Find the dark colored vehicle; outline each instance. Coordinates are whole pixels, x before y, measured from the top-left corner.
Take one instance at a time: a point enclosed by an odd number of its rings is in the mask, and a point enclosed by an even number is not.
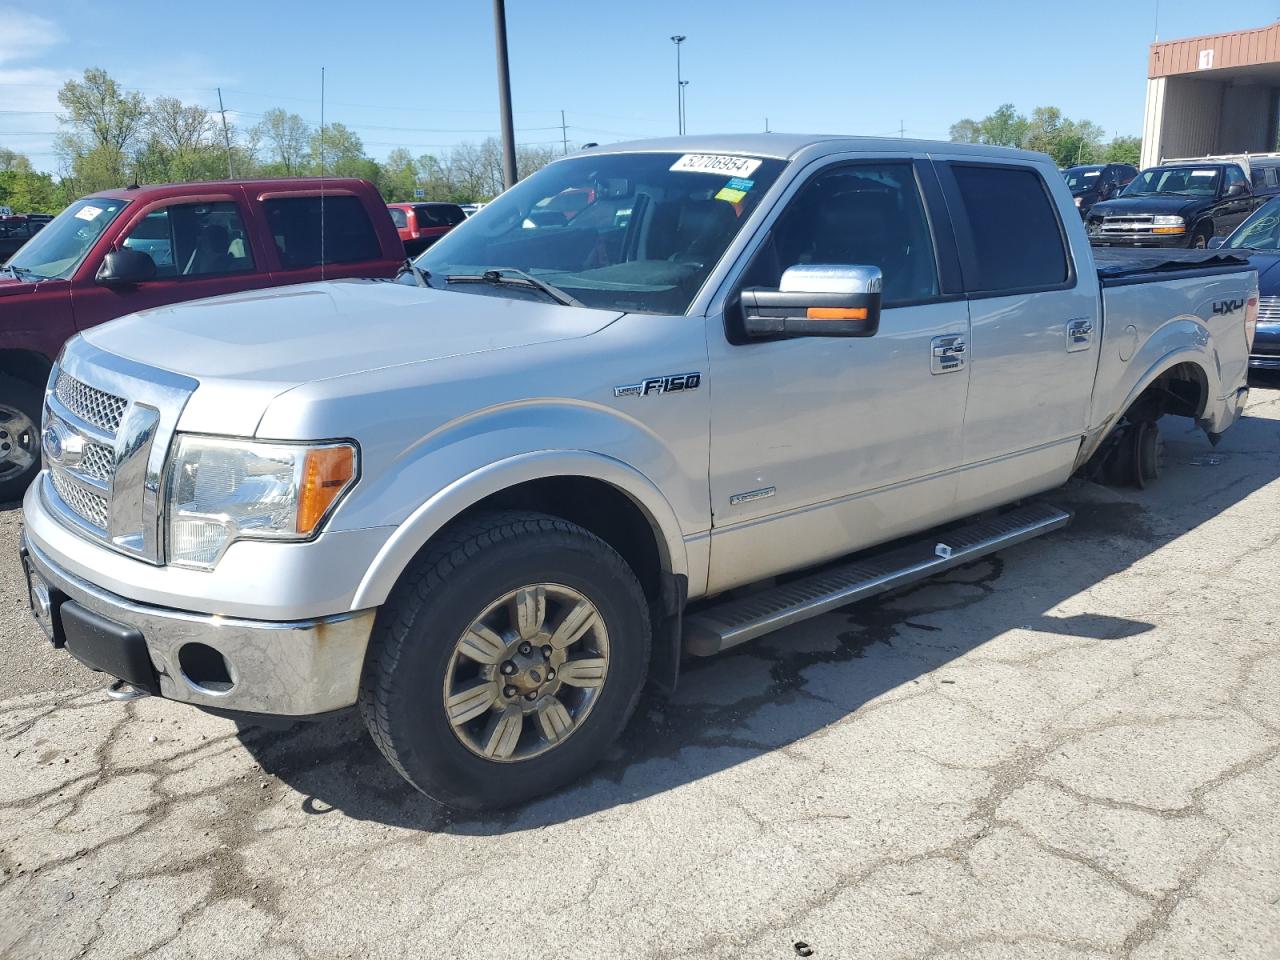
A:
[[[457,204],[438,202],[388,204],[387,208],[408,256],[416,256],[467,218],[465,211]]]
[[[1116,197],[1138,174],[1137,168],[1129,164],[1111,163],[1107,164],[1081,165],[1063,170],[1064,179],[1083,218],[1096,203]]]
[[[1169,164],[1143,170],[1116,198],[1095,204],[1085,219],[1090,242],[1097,245],[1172,247],[1206,247],[1214,236],[1226,237],[1261,204],[1242,167],[1235,163],[1210,162],[1202,164]]]
[[[1259,306],[1257,328],[1250,352],[1249,367],[1257,370],[1280,371],[1280,197],[1273,197],[1257,210],[1224,241],[1212,244],[1249,257],[1250,262],[1257,270],[1259,278]]]
[[[403,260],[403,251],[376,187],[361,179],[326,179],[323,192],[324,222],[321,230],[321,187],[315,178],[134,187],[103,192],[75,201],[31,238],[0,269],[0,501],[19,496],[40,467],[38,431],[45,385],[54,357],[72,334],[130,313],[179,302],[261,288],[333,278],[394,276]]]
[[[48,223],[51,218],[40,216],[19,215],[0,217],[0,266],[33,236]]]

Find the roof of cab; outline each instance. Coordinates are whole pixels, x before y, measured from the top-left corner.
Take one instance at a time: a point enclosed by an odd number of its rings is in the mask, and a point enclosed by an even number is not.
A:
[[[325,188],[363,190],[373,188],[368,181],[356,178],[321,177],[289,178],[246,180],[230,180],[167,184],[150,184],[105,190],[90,194],[94,197],[130,200],[144,197],[151,199],[190,195],[196,193],[225,191],[229,188],[243,186],[265,191],[283,192],[317,190],[321,188],[321,178]]]
[[[1019,149],[956,142],[836,135],[772,133],[701,135],[630,141],[597,146],[580,152],[618,153],[627,152],[717,153],[789,160],[804,152],[816,155],[851,152],[901,152],[905,150],[1014,159],[1044,161],[1047,155]]]

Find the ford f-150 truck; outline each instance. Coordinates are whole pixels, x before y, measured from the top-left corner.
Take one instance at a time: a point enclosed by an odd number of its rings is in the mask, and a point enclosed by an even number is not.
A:
[[[1037,499],[1097,456],[1129,457],[1138,480],[1149,478],[1155,421],[1165,413],[1191,418],[1214,439],[1241,415],[1257,278],[1245,262],[1211,252],[1096,263],[1065,182],[1045,155],[963,144],[773,135],[665,139],[593,149],[556,161],[491,202],[391,281],[338,281],[234,295],[139,313],[75,336],[52,369],[44,398],[44,473],[25,495],[23,548],[33,611],[55,646],[118,679],[115,696],[158,695],[235,716],[302,717],[358,706],[380,750],[413,785],[447,803],[475,809],[516,802],[555,788],[590,769],[627,722],[646,678],[671,688],[684,655],[704,655],[1064,525],[1070,515]],[[568,190],[592,195],[571,220],[529,217]]]
[[[288,179],[137,186],[98,193],[76,201],[26,242],[0,270],[0,487],[0,501],[18,498],[39,469],[38,430],[45,382],[54,356],[73,333],[141,309],[234,292],[339,277],[393,277],[405,256],[377,188],[362,179]]]

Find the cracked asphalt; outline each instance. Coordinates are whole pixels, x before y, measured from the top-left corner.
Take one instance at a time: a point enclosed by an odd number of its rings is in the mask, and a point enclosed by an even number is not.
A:
[[[674,700],[648,695],[610,760],[587,782],[499,817],[456,816],[414,793],[390,771],[352,717],[276,731],[246,728],[156,699],[121,705],[104,700],[101,680],[45,646],[25,613],[14,545],[20,517],[11,507],[0,519],[0,956],[25,960],[72,958],[620,957],[789,958],[808,945],[816,958],[1280,958],[1280,651],[1275,630],[1280,608],[1280,391],[1256,386],[1246,418],[1214,449],[1184,421],[1164,421],[1168,467],[1156,487],[1132,492],[1076,481],[1045,499],[1076,510],[1074,526],[907,590],[835,612],[690,668]]]

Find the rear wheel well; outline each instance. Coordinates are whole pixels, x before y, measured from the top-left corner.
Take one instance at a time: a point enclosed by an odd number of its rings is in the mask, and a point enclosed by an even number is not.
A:
[[[1208,383],[1204,372],[1200,366],[1192,362],[1184,362],[1175,365],[1162,373],[1148,385],[1125,413],[1125,418],[1131,421],[1140,420],[1154,420],[1165,414],[1198,419],[1202,416],[1207,404],[1208,394]]]
[[[5,374],[32,384],[38,387],[44,387],[52,366],[51,360],[43,354],[35,351],[18,349],[0,350],[0,374]]]

